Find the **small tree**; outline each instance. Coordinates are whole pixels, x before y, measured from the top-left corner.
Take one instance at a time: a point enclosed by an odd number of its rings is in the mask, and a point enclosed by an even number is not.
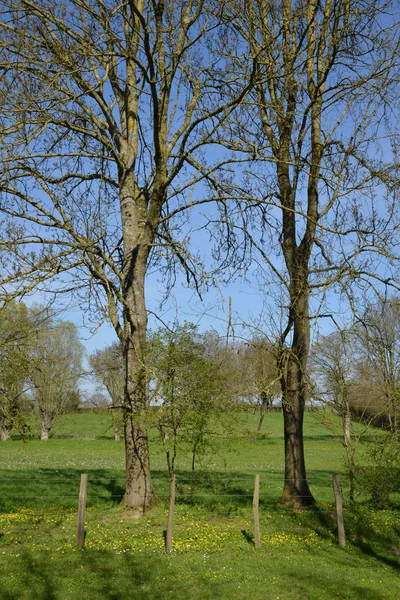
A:
[[[156,423],[162,442],[170,475],[174,472],[179,447],[183,444],[190,447],[191,457],[191,468],[193,474],[200,454],[210,446],[212,436],[217,430],[218,417],[231,406],[232,396],[231,377],[223,356],[224,352],[217,339],[212,334],[200,334],[196,326],[189,324],[177,327],[172,331],[158,329],[151,337],[148,346],[148,357],[149,387],[152,401],[158,405]]]
[[[341,417],[343,433],[342,441],[345,452],[345,460],[350,482],[350,501],[354,502],[355,484],[355,455],[359,440],[359,435],[352,436],[351,401],[355,391],[354,370],[355,359],[354,350],[349,333],[336,332],[323,337],[314,344],[311,355],[311,371],[314,381],[314,394],[319,401],[323,401],[330,409],[335,411]]]
[[[275,349],[269,341],[261,338],[255,338],[239,350],[243,376],[243,385],[244,383],[243,395],[246,397],[254,398],[259,410],[259,418],[257,432],[260,435],[266,411],[272,406],[273,402],[280,394],[280,378],[277,366],[277,359]]]
[[[379,404],[376,408],[376,413],[383,412],[387,415],[388,426],[391,432],[396,435],[399,424],[400,398],[400,302],[396,297],[385,301],[381,301],[367,307],[357,328],[358,350],[358,367],[363,379],[368,381],[369,385],[379,390]]]
[[[109,407],[111,411],[114,430],[114,439],[118,441],[120,438],[121,428],[123,423],[123,419],[121,409],[124,399],[125,373],[123,356],[121,347],[118,342],[115,342],[102,350],[98,350],[89,357],[89,362],[96,378],[107,391],[111,399],[111,406]]]
[[[41,428],[41,439],[46,441],[58,415],[65,412],[71,393],[76,392],[79,379],[83,372],[82,364],[84,349],[78,337],[76,326],[70,322],[57,322],[49,319],[39,330],[36,334],[36,338],[32,346],[30,357],[30,379],[32,384],[35,406],[40,418]]]

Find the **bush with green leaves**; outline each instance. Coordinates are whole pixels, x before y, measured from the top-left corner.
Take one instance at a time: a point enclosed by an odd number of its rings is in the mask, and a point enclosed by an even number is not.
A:
[[[389,434],[376,436],[369,446],[368,452],[373,464],[360,469],[357,476],[359,489],[370,494],[372,502],[376,508],[382,509],[387,507],[390,502],[390,494],[400,490],[400,444],[396,436]]]
[[[197,326],[189,323],[175,326],[174,330],[159,329],[150,336],[147,349],[147,361],[148,383],[152,404],[157,407],[153,412],[166,457],[169,472],[173,474],[179,449],[184,447],[190,450],[192,472],[200,457],[212,449],[212,437],[224,434],[223,414],[232,408],[235,397],[235,379],[234,362],[231,349],[220,343],[219,338],[210,333],[199,333]]]

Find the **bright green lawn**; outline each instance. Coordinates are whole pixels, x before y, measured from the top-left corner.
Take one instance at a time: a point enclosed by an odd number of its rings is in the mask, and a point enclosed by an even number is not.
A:
[[[164,459],[154,431],[151,432],[151,454],[155,487],[161,499],[159,505],[138,522],[118,506],[123,490],[124,445],[112,439],[109,415],[82,414],[62,417],[54,430],[54,438],[46,442],[13,440],[0,444],[0,600],[64,600],[185,598],[200,600],[211,598],[244,599],[396,599],[400,597],[399,557],[395,551],[400,548],[400,520],[395,505],[399,497],[392,497],[392,510],[374,511],[364,496],[359,496],[356,508],[345,507],[346,549],[337,547],[333,508],[332,473],[343,471],[343,454],[339,440],[312,414],[306,414],[305,439],[309,482],[318,504],[314,511],[292,512],[276,504],[282,488],[283,454],[282,414],[273,413],[266,416],[264,431],[266,439],[251,439],[256,423],[256,416],[242,416],[214,440],[212,453],[203,458],[196,480],[195,495],[189,494],[190,456],[183,456],[177,466],[179,489],[176,506],[173,553],[165,556],[163,533],[166,525],[168,482]],[[86,548],[80,552],[75,547],[76,509],[80,472],[89,473]],[[262,548],[255,552],[252,539],[252,495],[253,475],[261,472],[261,515]],[[366,462],[361,447],[360,460]]]

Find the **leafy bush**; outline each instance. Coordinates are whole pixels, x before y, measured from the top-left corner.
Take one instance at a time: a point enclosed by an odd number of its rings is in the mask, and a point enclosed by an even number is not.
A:
[[[400,444],[396,438],[391,435],[376,437],[370,445],[368,453],[374,464],[360,469],[357,477],[359,489],[366,492],[370,493],[372,501],[375,507],[380,508],[384,508],[388,506],[390,499],[390,494],[400,490],[400,449]]]

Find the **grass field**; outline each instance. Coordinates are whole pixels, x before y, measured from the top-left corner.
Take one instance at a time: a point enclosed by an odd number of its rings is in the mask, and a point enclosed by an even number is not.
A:
[[[174,550],[169,556],[164,553],[164,532],[167,520],[168,478],[163,455],[154,430],[150,435],[152,470],[160,504],[138,522],[118,506],[124,490],[124,443],[113,441],[109,415],[81,414],[61,417],[49,442],[13,439],[0,445],[0,600],[153,599],[166,597],[199,600],[215,598],[268,600],[321,599],[335,598],[373,600],[396,599],[400,597],[399,556],[395,553],[400,547],[399,495],[393,495],[391,509],[373,510],[366,495],[358,495],[355,508],[345,505],[346,548],[337,547],[331,474],[344,471],[343,452],[340,442],[315,414],[306,414],[305,437],[309,484],[319,504],[314,510],[293,512],[276,504],[282,488],[283,468],[283,430],[281,413],[271,413],[266,416],[263,439],[255,439],[256,416],[244,415],[237,418],[228,429],[220,430],[209,453],[203,457],[197,473],[194,491],[190,491],[190,456],[183,454],[177,464],[178,491],[174,528]],[[89,474],[88,501],[85,550],[76,550],[75,543],[77,502],[80,472]],[[261,474],[260,502],[261,550],[254,550],[252,524],[252,487],[255,472]],[[360,464],[365,464],[368,459],[361,446],[359,453]],[[347,480],[343,476],[345,501]]]

